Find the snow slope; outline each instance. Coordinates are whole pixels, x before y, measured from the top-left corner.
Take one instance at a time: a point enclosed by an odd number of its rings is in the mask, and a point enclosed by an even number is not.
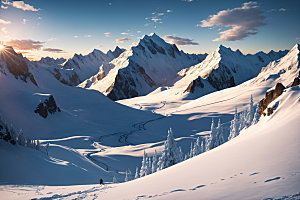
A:
[[[274,61],[269,64],[261,70],[261,71],[255,79],[252,80],[247,84],[252,85],[256,85],[264,83],[269,83],[267,82],[276,83],[281,82],[282,84],[286,86],[292,83],[292,82],[297,75],[298,75],[300,66],[300,45],[296,44],[288,53],[287,55],[276,61]]]
[[[177,73],[182,69],[198,63],[204,59],[206,55],[199,55],[187,54],[182,51],[179,51],[176,45],[172,45],[167,43],[161,38],[155,34],[145,35],[140,41],[138,45],[133,47],[121,54],[118,58],[107,64],[102,65],[98,74],[82,83],[80,86],[86,88],[98,90],[114,100],[124,99],[147,94],[159,86],[163,85],[175,78]]]
[[[299,198],[300,169],[299,148],[300,135],[298,130],[300,117],[299,111],[300,107],[300,87],[296,86],[287,90],[277,100],[278,106],[274,113],[270,116],[264,117],[255,125],[243,131],[239,136],[228,142],[212,150],[169,168],[136,180],[119,184],[111,184],[103,186],[93,185],[81,185],[65,187],[41,186],[17,186],[13,187],[8,185],[1,186],[1,192],[4,197],[17,199],[26,198],[53,198],[72,199],[76,198],[95,199],[261,199],[270,198],[295,199]]]

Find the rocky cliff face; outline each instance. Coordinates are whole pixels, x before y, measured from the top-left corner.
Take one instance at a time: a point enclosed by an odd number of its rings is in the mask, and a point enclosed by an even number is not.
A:
[[[36,113],[40,115],[41,117],[46,118],[47,118],[48,114],[54,114],[56,112],[61,112],[60,108],[57,106],[54,97],[51,95],[42,102],[40,102],[34,111]]]
[[[274,89],[267,91],[264,98],[259,102],[259,111],[260,115],[262,115],[267,107],[268,107],[268,105],[282,94],[285,88],[281,83],[277,83]],[[268,116],[272,114],[274,109],[268,108],[267,113]]]
[[[8,69],[8,72],[12,74],[16,79],[19,79],[25,82],[31,81],[33,84],[37,86],[37,83],[33,75],[30,71],[30,61],[29,61],[21,55],[23,54],[17,54],[12,47],[8,46],[5,46],[5,48],[1,50],[0,55],[0,71],[4,74],[6,74]]]

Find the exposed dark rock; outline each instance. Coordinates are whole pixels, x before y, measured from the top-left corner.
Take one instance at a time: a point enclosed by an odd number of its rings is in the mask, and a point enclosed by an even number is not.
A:
[[[295,78],[291,86],[292,87],[296,86],[300,84],[300,70],[298,76],[298,77]]]
[[[8,46],[5,46],[5,49],[1,51],[3,51],[4,52],[0,54],[0,60],[4,61],[8,70],[11,74],[13,74],[16,79],[19,79],[25,82],[29,79],[33,84],[37,86],[37,83],[35,79],[34,78],[33,74],[30,73],[28,65],[29,62],[21,55],[23,54],[17,54],[12,47]],[[0,69],[4,67],[0,65]]]
[[[200,80],[203,78],[199,77],[198,78],[194,80],[190,83],[188,87],[184,92],[194,93],[195,89],[196,88],[200,88],[198,87],[203,88],[204,88],[204,85],[202,81]]]
[[[273,108],[267,108],[267,116],[271,116],[269,115],[273,114]]]
[[[57,107],[54,97],[51,95],[49,98],[44,100],[44,102],[39,103],[37,107],[34,112],[39,114],[41,117],[46,118],[47,118],[48,114],[54,114],[56,112],[61,112],[61,111],[59,107]]]
[[[268,105],[282,94],[285,88],[281,83],[277,83],[275,87],[276,88],[267,92],[266,93],[265,98],[262,99],[259,103],[259,111],[260,115],[262,115],[264,111],[268,106]],[[271,111],[267,110],[267,111],[269,111],[267,112],[272,114]]]
[[[208,81],[215,89],[220,90],[235,86],[236,85],[232,74],[228,67],[221,63],[220,63],[220,67],[216,69],[213,69],[207,78]],[[222,65],[224,66],[221,67],[221,64]]]
[[[147,84],[150,88],[151,87],[155,86],[155,82],[147,75],[143,67],[139,66],[138,64],[132,63],[133,67],[131,68],[126,68],[119,70],[119,71],[115,79],[115,82],[106,90],[107,94],[107,98],[108,97],[114,101],[123,99],[137,97],[139,94],[136,89],[136,84],[134,79],[133,74],[139,74]]]

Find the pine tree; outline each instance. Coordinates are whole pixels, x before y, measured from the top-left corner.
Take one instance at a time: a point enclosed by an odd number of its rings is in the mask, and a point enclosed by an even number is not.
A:
[[[213,148],[217,147],[218,146],[219,146],[224,143],[223,130],[220,119],[219,118],[218,124],[216,130],[216,136],[215,143]]]
[[[239,121],[239,116],[237,112],[237,106],[235,109],[234,119],[231,122],[230,129],[230,133],[228,139],[229,140],[230,140],[237,136],[238,134],[239,136],[239,125],[240,127],[239,123],[240,119]]]
[[[179,147],[179,152],[178,156],[179,160],[177,161],[182,162],[184,158],[183,159],[183,155],[184,155],[180,146]]]
[[[204,140],[201,141],[200,149],[200,153],[206,152],[205,151],[205,147]]]
[[[49,155],[49,143],[47,143],[46,146],[46,153],[48,157]]]
[[[191,141],[189,156],[188,154],[188,158],[192,158],[193,156],[193,143]]]
[[[128,182],[129,180],[128,173],[126,169],[125,174],[125,178],[124,182]]]
[[[158,159],[156,149],[152,159],[152,165],[151,172],[154,173],[157,171],[157,167]]]
[[[147,175],[151,174],[152,172],[152,166],[151,157],[148,157],[147,164]]]
[[[117,180],[115,176],[113,178],[113,183],[117,183]]]
[[[205,142],[206,148],[205,146],[205,151],[208,151],[214,148],[215,139],[217,138],[215,138],[216,132],[216,127],[215,127],[213,118],[212,117],[211,127],[211,131],[209,135],[205,138]]]
[[[140,177],[142,177],[146,175],[147,175],[147,166],[148,168],[147,163],[147,155],[145,151],[144,150],[143,160],[142,161],[142,165],[140,171]]]
[[[135,178],[135,179],[139,178],[139,172],[137,171],[139,171],[138,167],[136,167]]]
[[[253,119],[252,124],[253,125],[257,123],[260,117],[259,112],[259,102],[256,107],[256,108]]]
[[[130,169],[129,168],[127,173],[128,175],[128,181],[131,181],[132,179],[132,173]]]
[[[171,129],[169,129],[168,134],[166,142],[165,140],[164,148],[158,162],[158,169],[161,170],[168,167],[178,163],[180,162],[180,155],[179,157],[180,151],[174,138],[173,133]]]
[[[194,142],[193,153],[193,157],[200,154],[200,138],[198,137],[195,143]]]

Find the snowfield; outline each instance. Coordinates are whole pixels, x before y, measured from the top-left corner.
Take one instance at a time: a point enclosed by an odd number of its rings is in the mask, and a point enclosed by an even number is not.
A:
[[[37,85],[30,81],[26,82],[17,79],[7,71],[5,62],[0,60],[0,100],[0,116],[5,118],[5,122],[18,131],[22,129],[26,137],[40,140],[41,145],[39,151],[24,146],[16,145],[0,140],[0,199],[103,199],[107,200],[124,199],[175,199],[226,199],[230,200],[241,199],[290,199],[300,199],[300,133],[299,128],[300,112],[300,86],[289,87],[267,107],[275,109],[271,116],[262,116],[257,123],[241,131],[239,135],[227,142],[230,131],[230,123],[234,116],[236,108],[239,113],[249,107],[249,101],[253,98],[254,104],[258,103],[276,83],[281,82],[288,87],[299,73],[299,45],[295,45],[289,53],[280,59],[270,63],[259,72],[259,66],[253,70],[253,76],[258,73],[256,78],[244,77],[239,82],[248,81],[236,86],[217,91],[209,87],[194,93],[184,93],[186,84],[159,87],[147,95],[114,102],[98,91],[64,85],[49,73],[49,66],[28,64],[29,71],[35,79]],[[156,152],[161,155],[169,128],[173,129],[175,139],[184,154],[188,154],[191,144],[199,138],[207,138],[211,133],[212,118],[216,124],[219,119],[222,126],[225,143],[211,150],[154,173],[128,182],[124,182],[127,172],[131,171],[134,177],[136,167],[141,168],[141,163],[144,152],[152,157]],[[52,95],[61,111],[50,114],[45,119],[33,111],[43,102]],[[126,52],[112,62],[127,61]],[[204,63],[195,66],[205,66],[206,73],[214,67]],[[101,177],[104,181],[104,185],[98,185]],[[191,80],[195,75],[181,78]],[[174,71],[173,76],[178,72],[179,68]],[[233,54],[241,54],[236,50]],[[240,55],[242,60],[247,59]],[[122,61],[122,55],[126,57]]]
[[[283,197],[294,195],[295,199],[299,198],[300,178],[300,166],[299,149],[300,141],[299,128],[300,113],[299,115],[300,103],[300,87],[298,86],[286,90],[283,94],[276,100],[279,104],[273,115],[260,118],[259,123],[243,131],[239,136],[228,142],[212,150],[188,160],[166,169],[139,179],[124,183],[116,184],[107,184],[100,186],[96,184],[90,185],[62,186],[39,186],[5,185],[1,186],[1,195],[5,199],[43,198],[58,199],[73,199],[77,198],[92,199],[96,198],[103,199],[256,199],[275,198],[292,199]],[[227,105],[226,101],[220,104]]]

